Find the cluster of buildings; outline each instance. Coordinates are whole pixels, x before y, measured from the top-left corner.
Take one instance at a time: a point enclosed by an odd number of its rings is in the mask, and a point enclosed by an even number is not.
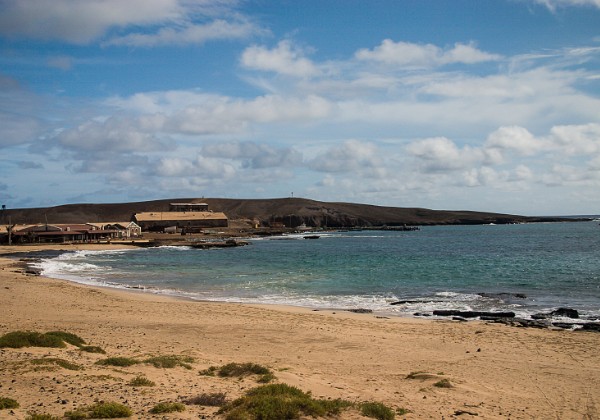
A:
[[[228,227],[228,218],[224,213],[210,211],[206,203],[171,203],[169,211],[161,212],[147,212],[135,213],[131,221],[71,224],[52,224],[46,223],[10,225],[12,224],[0,225],[0,243],[16,244],[20,243],[63,242],[98,242],[116,240],[134,240],[141,237],[143,232],[196,233],[205,228],[215,228]]]

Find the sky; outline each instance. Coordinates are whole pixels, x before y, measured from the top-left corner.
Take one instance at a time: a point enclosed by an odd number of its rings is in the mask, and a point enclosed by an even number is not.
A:
[[[9,208],[43,207],[73,203],[110,203],[186,197],[253,198],[302,197],[321,201],[366,203],[385,206],[484,211],[529,215],[600,214],[600,0],[40,0],[0,0],[0,203]]]

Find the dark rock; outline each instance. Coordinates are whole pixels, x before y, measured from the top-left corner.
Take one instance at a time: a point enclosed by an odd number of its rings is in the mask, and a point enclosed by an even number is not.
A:
[[[453,315],[452,320],[464,322],[467,322],[467,319],[464,318],[459,316],[454,316]]]
[[[570,318],[575,319],[579,318],[579,314],[577,310],[569,308],[559,308],[549,313],[553,316],[561,316]]]
[[[412,315],[416,316],[429,317],[432,315],[428,313],[423,313],[417,312]]]
[[[582,324],[581,330],[584,331],[589,331],[600,332],[600,324],[598,323],[584,323],[586,324]]]
[[[355,313],[365,314],[366,313],[370,313],[374,312],[370,309],[359,308],[357,309],[348,309],[347,311]]]
[[[537,320],[547,319],[552,316],[550,314],[538,313],[536,314],[531,315],[531,316],[532,319]]]
[[[503,299],[510,298],[525,299],[528,297],[524,294],[520,293],[509,293],[505,292],[495,293],[491,293],[481,292],[483,293],[478,293],[479,296],[491,298],[499,298]]]
[[[434,310],[432,315],[439,316],[457,316],[465,318],[475,318],[479,317],[498,318],[515,318],[515,312],[496,312],[474,311],[445,310]]]

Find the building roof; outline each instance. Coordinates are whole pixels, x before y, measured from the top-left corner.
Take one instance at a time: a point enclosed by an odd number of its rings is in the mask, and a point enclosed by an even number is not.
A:
[[[208,206],[208,204],[206,203],[192,203],[178,202],[174,202],[169,204],[172,206]]]
[[[176,221],[212,220],[227,220],[227,216],[221,212],[143,212],[141,213],[136,213],[134,217],[139,222]]]

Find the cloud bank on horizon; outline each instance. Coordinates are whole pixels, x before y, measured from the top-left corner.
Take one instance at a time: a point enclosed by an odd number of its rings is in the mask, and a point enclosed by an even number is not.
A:
[[[54,205],[79,202],[118,202],[194,196],[244,198],[299,196],[327,201],[350,201],[382,205],[492,211],[535,215],[600,213],[600,0],[508,0],[483,4],[475,0],[417,2],[385,0],[367,5],[361,1],[141,0],[0,0],[0,202],[10,208]]]

